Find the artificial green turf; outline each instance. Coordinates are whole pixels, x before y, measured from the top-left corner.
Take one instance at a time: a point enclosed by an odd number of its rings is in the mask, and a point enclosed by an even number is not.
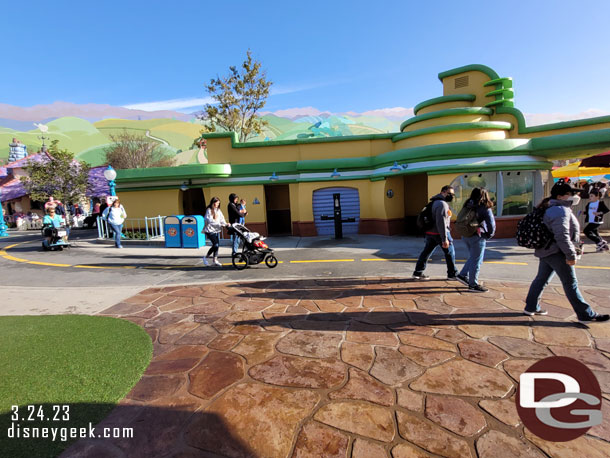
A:
[[[149,336],[142,328],[130,322],[108,317],[76,315],[55,316],[0,316],[0,457],[55,457],[74,440],[64,442],[47,439],[17,439],[8,437],[8,430],[14,422],[22,427],[87,427],[90,422],[95,424],[103,419],[137,382],[150,362],[152,355],[152,344]],[[69,421],[53,420],[53,405],[69,405]],[[45,419],[41,421],[28,421],[28,406],[34,406],[37,414],[42,404]],[[18,421],[12,422],[12,405],[19,406]]]

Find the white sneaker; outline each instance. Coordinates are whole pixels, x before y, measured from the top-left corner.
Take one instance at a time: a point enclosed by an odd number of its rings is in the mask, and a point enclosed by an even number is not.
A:
[[[214,264],[217,266],[222,266],[222,265],[218,260],[217,258],[214,258]]]
[[[204,266],[208,266],[210,265],[207,257],[203,257],[203,260]]]

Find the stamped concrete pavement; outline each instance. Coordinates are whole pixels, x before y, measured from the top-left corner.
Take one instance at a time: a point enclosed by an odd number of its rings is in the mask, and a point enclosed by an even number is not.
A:
[[[229,283],[197,286],[166,286],[150,288],[106,310],[101,314],[126,319],[144,327],[154,342],[154,358],[140,381],[99,426],[134,428],[134,438],[82,440],[66,451],[62,457],[93,456],[116,457],[197,457],[201,456],[260,457],[415,457],[436,456],[459,457],[608,457],[610,445],[610,323],[598,323],[587,326],[574,323],[572,310],[559,287],[549,286],[543,297],[549,316],[531,318],[521,314],[527,283],[488,281],[489,293],[469,294],[459,283],[443,281],[415,282],[399,278],[373,277],[335,280],[327,279]],[[522,425],[516,411],[514,399],[518,376],[538,359],[553,355],[574,357],[592,369],[602,387],[604,422],[576,440],[563,443],[546,442],[533,435]],[[599,312],[609,312],[609,289],[585,286],[583,293]]]

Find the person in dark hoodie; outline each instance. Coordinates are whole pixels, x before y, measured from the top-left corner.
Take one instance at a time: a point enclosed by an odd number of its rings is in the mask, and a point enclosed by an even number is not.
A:
[[[229,224],[238,223],[242,215],[241,214],[238,207],[239,198],[236,194],[232,193],[229,195],[228,212]],[[238,234],[233,234],[232,237],[233,241],[232,248],[232,256],[237,252],[239,248],[239,244],[240,240]]]
[[[423,273],[430,257],[439,244],[444,252],[447,266],[447,276],[449,280],[456,280],[457,270],[455,266],[455,251],[450,231],[450,222],[452,213],[448,205],[453,199],[455,195],[452,187],[448,185],[442,187],[441,192],[429,200],[433,201],[432,208],[432,218],[434,225],[432,229],[426,231],[425,238],[425,246],[418,259],[412,278],[419,280],[427,280],[431,278]]]
[[[566,182],[558,182],[553,186],[548,204],[544,200],[541,205],[549,205],[544,214],[543,221],[553,235],[553,240],[545,247],[536,249],[534,255],[539,258],[539,265],[538,272],[530,287],[526,300],[524,314],[529,316],[538,315],[548,315],[547,311],[540,308],[540,300],[545,288],[556,272],[559,277],[566,295],[580,322],[598,322],[610,320],[610,315],[596,313],[585,300],[579,290],[575,270],[580,243],[580,227],[578,221],[570,208],[575,200],[574,195],[582,190],[573,188]]]
[[[495,221],[492,210],[493,204],[485,188],[475,187],[472,191],[470,197],[464,204],[464,208],[474,210],[478,226],[472,236],[462,236],[462,240],[467,246],[469,253],[469,257],[458,275],[456,275],[457,280],[469,287],[469,291],[474,292],[486,292],[489,290],[478,283],[478,278],[484,255],[487,240],[493,237],[496,228]]]

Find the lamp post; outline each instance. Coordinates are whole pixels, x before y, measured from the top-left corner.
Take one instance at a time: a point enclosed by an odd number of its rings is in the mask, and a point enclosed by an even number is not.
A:
[[[108,168],[103,172],[104,176],[108,182],[108,183],[110,190],[110,195],[112,196],[116,196],[115,189],[115,180],[117,175],[116,172],[111,165],[108,165]]]
[[[8,228],[4,220],[4,216],[3,209],[1,203],[1,197],[0,200],[0,237],[8,237],[9,235],[7,231]],[[0,197],[1,195],[1,187],[0,189]]]

